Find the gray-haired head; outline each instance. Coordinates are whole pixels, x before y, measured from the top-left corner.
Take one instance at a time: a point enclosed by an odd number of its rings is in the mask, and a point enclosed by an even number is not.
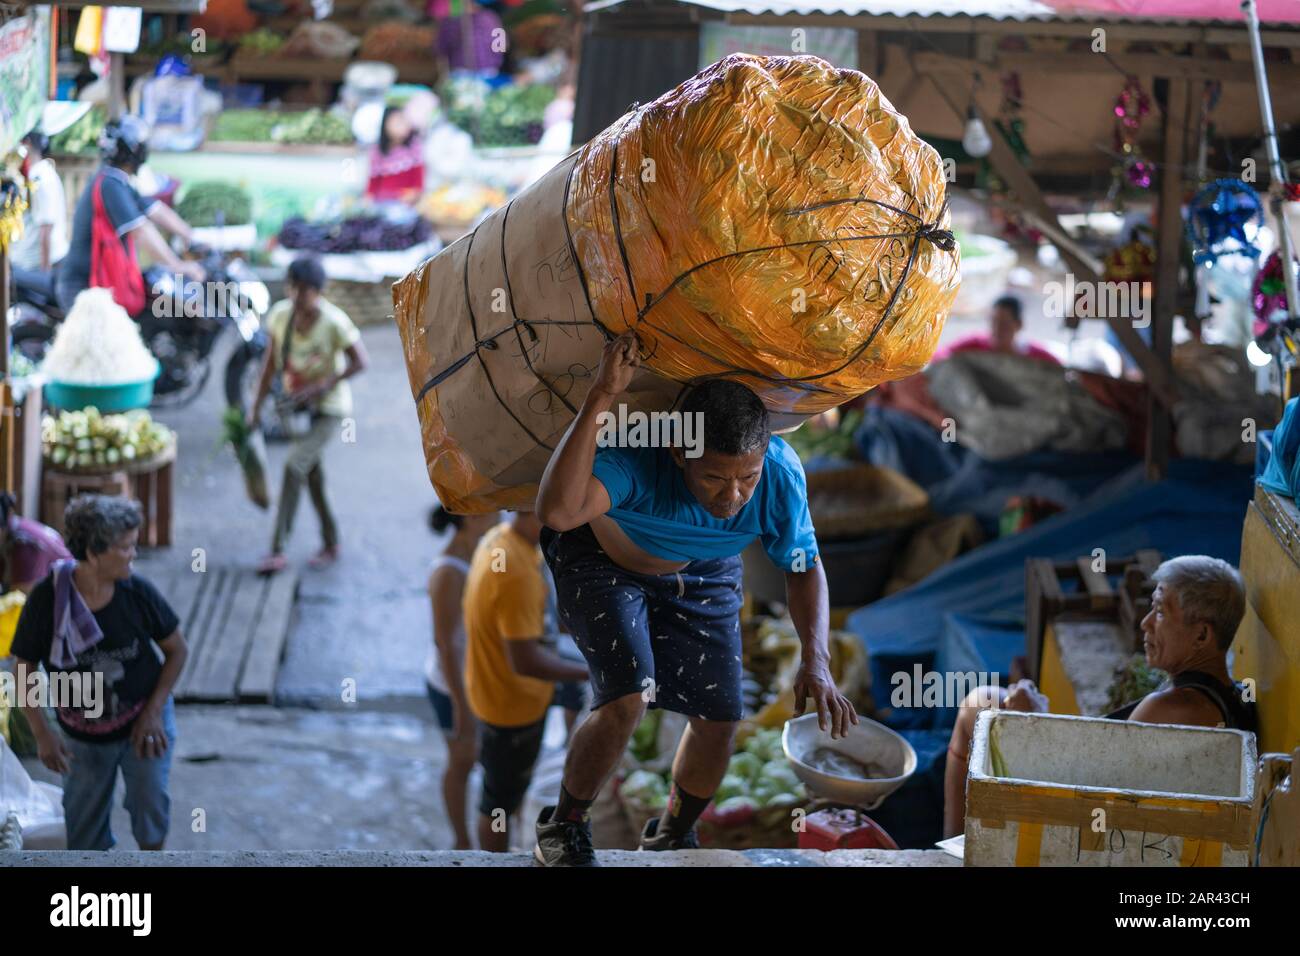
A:
[[[1220,649],[1227,650],[1245,613],[1245,592],[1240,573],[1228,562],[1205,555],[1187,555],[1166,560],[1155,571],[1153,579],[1174,595],[1184,622],[1191,625],[1206,624],[1210,626]]]
[[[120,497],[95,494],[82,494],[68,503],[64,517],[66,545],[76,560],[85,561],[90,555],[104,553],[125,533],[140,527],[143,519],[139,502]]]

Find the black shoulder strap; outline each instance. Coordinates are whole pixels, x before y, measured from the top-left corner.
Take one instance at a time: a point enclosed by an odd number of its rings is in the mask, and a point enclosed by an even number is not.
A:
[[[1191,688],[1201,692],[1217,706],[1223,718],[1225,726],[1234,729],[1252,729],[1242,726],[1244,716],[1241,709],[1235,706],[1235,689],[1224,685],[1211,675],[1197,671],[1186,671],[1171,679],[1174,688]]]

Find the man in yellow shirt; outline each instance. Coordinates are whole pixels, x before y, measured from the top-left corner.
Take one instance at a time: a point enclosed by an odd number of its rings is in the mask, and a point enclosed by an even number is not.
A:
[[[475,550],[464,592],[464,624],[466,636],[465,686],[470,707],[480,723],[479,761],[484,771],[477,832],[481,849],[504,853],[509,847],[508,822],[523,801],[542,742],[546,715],[555,694],[555,682],[585,681],[589,675],[586,664],[565,659],[543,643],[547,595],[539,543],[542,526],[533,513],[516,513],[486,533]]]

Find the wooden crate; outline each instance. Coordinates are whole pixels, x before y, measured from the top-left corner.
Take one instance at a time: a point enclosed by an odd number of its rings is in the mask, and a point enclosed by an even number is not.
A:
[[[47,462],[43,466],[40,520],[61,534],[65,533],[64,512],[69,501],[81,494],[100,494],[130,498],[141,503],[142,519],[139,535],[139,545],[143,547],[169,547],[173,541],[175,443],[165,451],[144,463],[127,465],[100,472],[77,472],[61,470]]]
[[[1130,640],[1134,652],[1140,644],[1139,624],[1150,608],[1150,600],[1154,587],[1150,577],[1162,560],[1160,552],[1144,548],[1132,556],[1106,559],[1105,571],[1094,571],[1092,554],[1081,556],[1073,562],[1055,562],[1050,559],[1031,558],[1025,561],[1026,584],[1025,591],[1026,648],[1029,676],[1036,681],[1040,679],[1044,635],[1048,624],[1062,614],[1113,621]],[[1070,591],[1063,585],[1073,581],[1079,582],[1077,590]]]

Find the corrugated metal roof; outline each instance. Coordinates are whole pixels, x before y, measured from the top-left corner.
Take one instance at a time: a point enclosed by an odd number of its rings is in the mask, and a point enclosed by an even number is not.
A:
[[[688,3],[723,12],[757,15],[812,15],[976,18],[1030,20],[1137,22],[1173,24],[1240,24],[1245,20],[1238,0],[681,0]],[[1300,0],[1257,0],[1261,23],[1277,25],[1300,25]],[[585,6],[589,13],[619,6],[624,0],[606,0]]]

